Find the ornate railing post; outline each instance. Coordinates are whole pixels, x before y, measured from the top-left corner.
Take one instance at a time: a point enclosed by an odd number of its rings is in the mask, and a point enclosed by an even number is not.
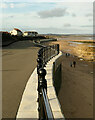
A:
[[[38,72],[39,79],[38,86],[38,90],[39,102],[39,106],[38,104],[39,108],[38,106],[39,114],[39,120],[45,120],[45,113],[43,103],[42,90],[42,89],[46,89],[47,92],[47,82],[45,78],[46,72],[46,70],[42,68],[40,68]]]
[[[50,60],[52,55],[51,54],[51,45],[50,48],[49,59]]]
[[[46,61],[45,63],[46,58],[46,56],[45,58],[46,54],[45,51],[46,47],[43,47],[43,65],[45,68]]]
[[[37,66],[37,74],[38,72],[38,71],[41,67],[42,69],[43,63],[43,61],[41,57],[38,57],[37,62],[38,63]]]
[[[59,44],[57,44],[57,54],[59,54]]]
[[[37,67],[37,75],[39,70],[41,67],[42,69],[43,63],[42,57],[39,51],[38,54],[37,64],[38,62]],[[40,79],[38,74],[38,86],[39,84],[39,79]],[[37,102],[39,102],[39,94],[38,97]],[[39,87],[39,85],[37,89],[38,91]],[[39,111],[39,108],[38,109]]]

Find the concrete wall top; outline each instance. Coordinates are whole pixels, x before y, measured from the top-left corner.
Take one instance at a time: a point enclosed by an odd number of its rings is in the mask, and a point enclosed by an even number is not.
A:
[[[55,69],[57,69],[57,68],[60,64],[62,60],[62,52],[60,52],[60,53],[48,62],[45,68],[47,72],[46,76],[47,84],[47,93],[49,100],[50,105],[53,113],[54,119],[64,119],[64,115],[62,113],[60,104],[56,94],[55,89],[53,85],[53,66],[55,63]]]

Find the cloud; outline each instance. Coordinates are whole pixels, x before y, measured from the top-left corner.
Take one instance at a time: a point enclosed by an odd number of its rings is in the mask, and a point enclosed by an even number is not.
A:
[[[89,13],[84,16],[88,17],[92,17],[94,15],[91,13]]]
[[[10,8],[14,8],[15,6],[12,2],[10,5]]]
[[[73,12],[72,17],[76,17],[76,14],[74,13]]]
[[[0,8],[14,8],[16,6],[12,3],[8,4],[9,3],[2,3],[0,6]]]
[[[67,23],[63,25],[65,26],[63,27],[71,27],[71,24]]]
[[[93,25],[82,25],[84,26],[79,26],[82,27],[93,27]]]
[[[0,8],[21,8],[29,5],[29,3],[5,3],[7,2],[0,4]]]
[[[27,0],[27,2],[63,2],[63,0]],[[94,2],[94,0],[76,0],[78,1],[72,0],[64,0],[64,2]],[[26,2],[26,0],[2,0],[5,2]]]
[[[10,18],[14,18],[14,16],[12,14],[11,16],[7,16]]]
[[[0,4],[0,8],[7,8],[9,6],[5,3],[1,3],[3,4]]]
[[[55,9],[44,11],[38,12],[38,15],[42,18],[56,17],[61,17],[69,13],[66,11],[66,7],[65,9],[61,8],[53,8]]]
[[[93,19],[88,19],[90,23],[91,21],[92,23]]]
[[[27,3],[19,3],[14,5],[16,6],[14,7],[20,8],[30,5]]]

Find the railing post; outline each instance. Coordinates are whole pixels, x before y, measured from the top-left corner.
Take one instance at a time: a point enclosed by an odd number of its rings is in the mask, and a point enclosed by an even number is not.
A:
[[[46,47],[43,47],[43,65],[45,68],[46,60],[45,58],[47,57],[45,57],[46,55],[45,51]]]
[[[52,58],[51,51],[52,47],[50,45],[50,60]]]
[[[41,57],[38,57],[37,62],[38,63],[37,68],[37,72],[38,74],[38,70],[43,66],[43,61]]]
[[[46,70],[42,68],[40,68],[38,72],[39,79],[38,86],[38,91],[39,101],[39,105],[38,109],[39,113],[39,120],[45,120],[45,116],[43,102],[42,93],[42,89],[46,89],[47,92],[47,82],[45,78],[46,72]]]
[[[39,70],[39,69],[43,67],[43,61],[41,57],[41,55],[42,54],[38,53],[38,57],[37,62],[38,63],[37,66],[37,75]],[[38,74],[38,86],[39,84],[39,79],[40,79]],[[37,101],[39,102],[39,94],[38,97]],[[39,85],[37,89],[38,90],[39,89]],[[38,109],[39,109],[39,108],[38,107]]]
[[[46,52],[47,59],[47,63],[48,61],[48,56],[49,58],[48,53],[48,46],[47,48],[47,54]]]
[[[59,44],[57,44],[57,54],[59,54]]]

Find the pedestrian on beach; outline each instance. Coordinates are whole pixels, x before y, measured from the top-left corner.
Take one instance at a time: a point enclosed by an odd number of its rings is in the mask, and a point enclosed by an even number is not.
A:
[[[76,65],[76,61],[73,61],[74,69]]]
[[[71,68],[72,66],[72,61],[70,64]]]
[[[67,54],[66,52],[66,56],[67,58]]]
[[[68,53],[66,53],[66,57],[70,56],[70,54]]]

